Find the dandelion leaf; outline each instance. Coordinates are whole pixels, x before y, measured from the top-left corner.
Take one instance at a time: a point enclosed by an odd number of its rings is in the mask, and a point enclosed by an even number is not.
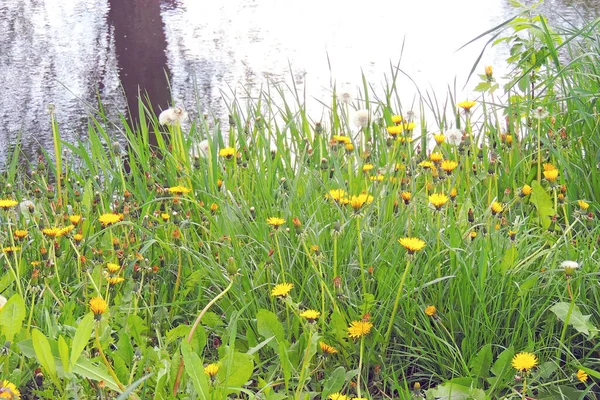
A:
[[[257,323],[257,327],[259,334],[265,338],[268,338],[274,336],[278,342],[282,342],[284,339],[284,330],[283,326],[276,316],[276,314],[268,310],[260,309],[256,315]],[[274,343],[275,347],[278,346]]]
[[[207,400],[209,397],[209,390],[207,377],[204,371],[202,362],[199,356],[193,352],[190,345],[187,341],[183,341],[181,347],[181,353],[183,357],[185,369],[193,384],[199,399]]]
[[[502,387],[514,376],[511,364],[511,361],[514,355],[514,348],[511,346],[500,353],[497,359],[492,366],[491,371],[495,376],[488,379],[493,386]]]
[[[250,378],[252,374],[254,367],[253,357],[251,355],[235,351],[231,348],[229,348],[225,356],[221,361],[222,367],[218,369],[219,379],[225,387],[242,388]],[[227,393],[233,393],[239,390],[227,390]]]
[[[478,378],[488,378],[493,359],[492,351],[492,347],[490,343],[488,343],[481,348],[475,357],[471,360],[470,364],[470,368],[472,376]]]
[[[485,393],[482,389],[474,388],[472,385],[468,386],[459,384],[456,379],[444,383],[426,392],[428,399],[449,400],[484,400],[487,398]],[[467,380],[459,378],[460,383]]]
[[[501,273],[504,274],[515,266],[515,261],[517,260],[518,256],[518,250],[513,245],[506,250],[502,259],[501,266],[500,264]]]
[[[23,322],[26,316],[25,302],[19,294],[14,294],[1,309],[0,314],[0,325],[2,334],[4,335],[7,341],[13,341],[15,335],[21,330]]]
[[[530,201],[535,207],[537,211],[538,216],[538,220],[541,226],[546,230],[550,225],[551,221],[551,217],[556,214],[551,196],[547,192],[538,181],[534,180],[531,184],[532,190],[530,197]]]
[[[581,333],[585,335],[590,339],[591,339],[597,334],[598,330],[594,324],[590,322],[591,315],[583,315],[577,305],[564,302],[559,302],[550,308],[550,309],[562,322],[567,323]]]
[[[344,367],[340,366],[334,370],[324,382],[322,394],[321,398],[327,398],[330,394],[338,392],[341,390],[345,382],[345,371]]]

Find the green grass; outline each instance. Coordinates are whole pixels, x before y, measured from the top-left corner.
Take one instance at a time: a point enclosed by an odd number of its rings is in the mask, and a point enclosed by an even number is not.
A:
[[[294,88],[269,87],[255,100],[230,102],[231,129],[225,132],[220,121],[194,120],[189,129],[159,127],[156,115],[140,101],[141,126],[131,127],[124,118],[116,124],[127,135],[127,149],[117,148],[108,132],[115,130],[101,112],[89,120],[89,145],[60,142],[60,126],[51,125],[59,149],[69,149],[57,163],[47,160],[31,167],[35,173],[27,175],[18,167],[18,150],[3,177],[2,198],[33,201],[33,212],[10,206],[1,210],[3,248],[0,293],[9,300],[0,312],[0,377],[19,386],[22,397],[89,398],[187,398],[318,399],[337,393],[352,397],[409,399],[426,393],[427,398],[522,398],[596,398],[600,367],[596,334],[600,318],[597,255],[600,135],[597,102],[600,85],[597,22],[558,33],[524,11],[521,18],[503,25],[508,45],[523,44],[515,51],[505,97],[485,74],[477,90],[482,93],[471,117],[458,106],[454,93],[446,101],[427,93],[415,108],[421,119],[415,131],[389,136],[393,115],[408,116],[397,95],[395,66],[386,81],[384,98],[378,98],[367,81],[354,105],[340,104],[336,90],[321,119],[307,115],[302,95]],[[349,150],[339,137],[353,131],[349,117],[354,109],[370,109],[373,119],[362,133],[370,140],[367,146],[356,141]],[[460,146],[436,145],[429,132],[443,132],[456,125],[468,133]],[[428,149],[460,164],[451,174],[425,167]],[[526,374],[515,371],[510,362],[518,352],[533,352],[540,363]],[[348,200],[365,192],[373,198],[361,206],[327,198],[334,189],[343,189]],[[64,236],[53,238],[42,232],[45,227],[70,227],[72,215],[81,215],[84,219]],[[559,169],[557,181],[538,180],[538,159]],[[427,245],[412,256],[397,241],[404,237],[420,237]],[[457,196],[437,210],[428,202],[430,193],[449,193],[455,187]],[[93,322],[89,301],[100,296],[109,304],[106,312]],[[205,138],[210,142],[207,157],[190,157],[189,148]],[[373,327],[362,337],[350,338],[348,328],[353,320]],[[294,285],[287,298],[270,296],[274,286],[286,282]],[[122,221],[103,227],[98,217],[109,212],[123,215]],[[559,266],[565,260],[576,260],[581,267],[568,276]],[[307,308],[322,313],[314,324],[299,316]],[[210,363],[219,363],[219,373],[211,379],[202,369]],[[319,343],[331,344],[338,352],[325,357]],[[267,223],[269,217],[283,218],[286,222],[277,229]],[[235,155],[229,159],[218,155],[224,147],[234,147]],[[549,117],[534,119],[537,106],[549,111]],[[580,368],[590,375],[584,384],[574,376]],[[116,274],[107,272],[107,262],[122,266]],[[181,185],[191,192],[179,194],[167,190]],[[125,278],[111,287],[106,275]],[[534,188],[531,194],[519,196],[525,184]],[[526,24],[526,39],[514,33]],[[494,201],[503,205],[500,214],[491,209]],[[16,238],[15,230],[27,230],[26,238]],[[149,145],[152,134],[159,138],[156,148]],[[583,211],[577,200],[586,200],[590,207]],[[424,310],[433,304],[437,312],[429,316]],[[425,126],[429,115],[439,126]],[[528,48],[538,51],[533,63]],[[401,193],[412,193],[406,205]]]

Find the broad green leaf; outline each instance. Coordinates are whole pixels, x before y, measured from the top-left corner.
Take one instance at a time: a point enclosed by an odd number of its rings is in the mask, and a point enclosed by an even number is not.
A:
[[[64,368],[65,372],[70,372],[69,359],[69,349],[67,344],[63,336],[61,335],[60,334],[58,341],[58,349],[61,362]]]
[[[278,353],[280,361],[280,365],[282,369],[284,375],[284,379],[287,385],[291,377],[292,373],[292,365],[290,362],[288,351],[289,343],[285,341],[280,342],[278,348]]]
[[[270,311],[264,309],[260,309],[256,315],[257,323],[257,327],[259,334],[266,338],[274,336],[279,343],[284,340],[284,330],[283,326],[274,313]]]
[[[253,357],[251,355],[234,351],[233,352],[230,347],[225,357],[221,361],[221,366],[218,373],[220,382],[225,386],[231,388],[240,388],[251,378],[254,367]],[[227,393],[235,392],[235,390],[228,390]]]
[[[501,266],[501,273],[504,274],[515,266],[515,263],[518,257],[518,250],[513,245],[506,250],[502,259]]]
[[[81,354],[87,345],[90,339],[94,326],[94,318],[92,313],[88,313],[80,322],[74,335],[71,348],[70,363],[71,366],[75,365]],[[66,368],[69,370],[72,368]]]
[[[49,342],[45,335],[35,328],[32,332],[32,343],[35,354],[36,357],[43,369],[51,378],[58,386],[56,363],[53,355],[51,349]]]
[[[134,348],[129,335],[125,329],[122,329],[119,333],[119,338],[117,344],[117,350],[115,353],[119,355],[128,366],[131,367],[133,362]]]
[[[467,386],[464,386],[454,382],[446,382],[433,389],[427,390],[427,398],[434,398],[440,400],[486,400],[486,395],[483,390]]]
[[[129,395],[133,393],[138,386],[153,375],[154,374],[150,373],[142,377],[131,384],[131,386],[127,387],[125,391],[120,395],[115,399],[117,400],[125,400],[129,399]]]
[[[491,371],[495,376],[488,379],[492,386],[490,390],[490,394],[492,394],[495,388],[503,388],[506,383],[514,376],[513,371],[511,364],[512,359],[514,355],[514,348],[511,346],[500,353],[497,359],[492,366]]]
[[[121,390],[104,365],[95,365],[90,361],[84,358],[80,358],[77,362],[73,367],[73,373],[74,373],[82,377],[100,382],[102,381],[111,389],[120,393]]]
[[[200,357],[192,351],[191,346],[188,342],[184,340],[181,346],[181,353],[183,357],[185,369],[193,384],[199,398],[203,400],[209,400],[209,392],[208,381]]]
[[[128,382],[130,372],[124,360],[118,354],[114,353],[112,354],[113,366],[114,371],[121,382],[125,384]]]
[[[6,338],[7,341],[13,341],[15,335],[21,330],[23,322],[26,316],[25,302],[19,294],[13,294],[0,311],[0,327],[2,327],[2,333]]]
[[[493,358],[492,351],[492,347],[490,343],[488,343],[481,348],[475,357],[471,360],[470,364],[470,368],[472,376],[479,378],[485,378],[489,377],[490,368],[492,364]]]
[[[549,309],[563,322],[566,323],[574,328],[580,333],[585,334],[590,340],[597,334],[598,330],[594,324],[590,322],[591,315],[583,315],[577,305],[565,302],[558,302]]]
[[[118,392],[121,391],[117,384],[108,372],[104,365],[95,365],[90,361],[82,357],[81,357],[73,367],[72,372],[79,376],[96,381],[104,381],[107,387]],[[28,339],[23,341],[22,341],[17,344],[22,354],[29,358],[35,358],[36,354],[34,348],[32,339]],[[57,372],[62,373],[63,369],[61,360],[53,354],[54,361],[56,365]]]
[[[530,196],[530,200],[532,204],[536,207],[538,213],[539,223],[544,229],[548,228],[551,222],[551,217],[555,215],[556,213],[554,209],[553,201],[550,195],[542,186],[538,181],[535,180],[531,182],[532,192]]]
[[[339,366],[332,372],[324,382],[323,389],[321,397],[326,398],[331,394],[337,392],[341,390],[345,382],[345,374],[346,372],[343,366]]]
[[[128,317],[127,321],[129,328],[128,330],[134,339],[136,344],[141,347],[147,342],[142,336],[144,332],[148,329],[143,319],[135,314],[133,314]]]

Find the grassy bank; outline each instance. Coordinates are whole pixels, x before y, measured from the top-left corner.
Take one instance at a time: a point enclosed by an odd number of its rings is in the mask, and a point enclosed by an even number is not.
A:
[[[597,104],[600,83],[597,21],[574,31],[553,32],[542,18],[523,13],[496,36],[513,48],[507,87],[499,88],[491,68],[481,71],[477,102],[449,100],[441,106],[424,98],[416,115],[398,103],[397,87],[390,83],[382,101],[374,101],[366,83],[359,99],[349,99],[334,89],[323,121],[307,115],[299,96],[284,98],[266,93],[246,103],[232,102],[228,132],[209,117],[193,120],[183,129],[175,109],[159,118],[141,105],[142,124],[134,129],[122,121],[116,125],[128,139],[127,149],[115,143],[113,124],[100,116],[90,119],[88,144],[71,144],[60,141],[60,127],[51,119],[58,157],[31,164],[32,173],[25,174],[15,160],[4,174],[0,207],[3,247],[0,293],[7,301],[0,310],[0,398],[60,398],[221,399],[231,397],[258,399],[435,398],[597,398],[600,364],[597,341],[600,291],[597,265],[600,133]],[[432,116],[438,126],[425,125]]]

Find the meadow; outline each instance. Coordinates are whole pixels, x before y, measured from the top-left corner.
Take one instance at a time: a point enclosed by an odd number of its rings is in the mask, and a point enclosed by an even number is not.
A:
[[[23,166],[18,147],[1,177],[0,399],[333,399],[595,399],[599,397],[600,351],[597,337],[600,314],[599,254],[600,144],[600,44],[597,19],[581,27],[551,29],[543,17],[526,12],[485,34],[490,43],[509,45],[507,84],[499,86],[492,67],[475,66],[477,99],[458,99],[450,90],[445,98],[425,93],[414,110],[402,106],[396,82],[400,70],[392,64],[381,97],[366,82],[354,99],[333,87],[331,101],[323,105],[325,118],[308,115],[300,93],[271,86],[257,98],[231,101],[227,124],[205,115],[189,121],[177,106],[158,115],[140,102],[140,126],[106,120],[101,107],[90,116],[89,141],[74,144],[62,141],[54,113],[49,117],[55,151]],[[128,140],[125,147],[113,138],[116,129]]]

